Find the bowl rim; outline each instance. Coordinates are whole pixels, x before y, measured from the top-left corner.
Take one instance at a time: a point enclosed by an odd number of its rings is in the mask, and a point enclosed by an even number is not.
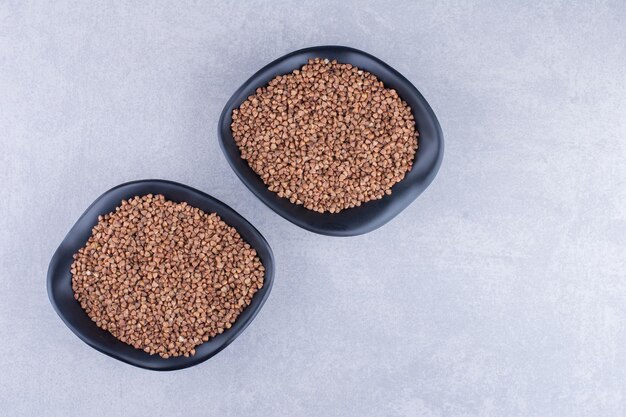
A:
[[[53,254],[47,272],[47,293],[52,307],[67,327],[81,340],[99,352],[128,364],[145,369],[159,371],[169,371],[182,369],[197,365],[211,358],[224,349],[238,337],[256,317],[269,297],[274,282],[275,264],[273,252],[270,245],[260,232],[243,216],[221,201],[201,191],[180,183],[159,179],[143,179],[124,183],[107,190],[92,202],[76,221]],[[87,240],[99,215],[103,215],[111,211],[96,211],[95,207],[106,199],[114,199],[116,208],[124,200],[133,197],[123,197],[118,200],[114,193],[127,189],[131,189],[138,186],[165,187],[183,192],[188,198],[192,195],[214,208],[213,212],[217,213],[223,221],[235,228],[242,235],[249,236],[243,239],[256,251],[265,269],[264,286],[253,296],[251,304],[244,309],[231,328],[203,343],[196,348],[196,355],[186,358],[182,356],[164,359],[157,355],[150,355],[117,339],[107,331],[96,326],[87,315],[77,301],[72,298],[100,336],[112,342],[113,346],[104,343],[87,334],[68,317],[67,307],[57,298],[61,295],[56,285],[68,286],[73,295],[70,269],[58,271],[62,262],[71,264],[72,255],[86,243],[86,239],[79,239],[73,244],[69,242],[85,232],[82,222],[89,218],[91,225],[88,229]],[[132,351],[134,355],[144,357],[141,362],[123,353]],[[163,194],[156,190],[137,193],[133,195]],[[239,226],[235,227],[223,217],[238,220]],[[256,241],[256,246],[249,242],[251,235]],[[202,351],[205,344],[211,350]]]
[[[331,236],[354,236],[370,232],[382,226],[394,218],[416,199],[431,183],[438,172],[443,158],[444,146],[443,133],[436,115],[424,97],[410,81],[391,66],[369,53],[350,47],[338,45],[321,45],[296,50],[274,60],[257,71],[236,90],[224,106],[218,122],[218,135],[220,147],[230,167],[251,192],[267,206],[282,217],[298,226],[315,233]],[[412,170],[421,162],[428,164],[427,175],[423,180],[410,182],[413,189],[411,197],[404,197],[404,202],[395,204],[393,208],[381,209],[378,215],[363,216],[362,208],[368,205],[380,207],[380,201],[393,201],[396,197],[395,188],[404,183],[403,187],[407,187],[409,172],[405,178],[392,187],[392,194],[381,199],[367,202],[358,207],[343,210],[337,214],[323,213],[316,213],[279,197],[268,188],[244,160],[245,167],[235,162],[229,153],[228,147],[237,146],[234,141],[230,124],[226,125],[226,121],[231,119],[232,111],[240,106],[249,96],[242,94],[253,86],[253,91],[266,85],[269,81],[259,82],[271,72],[275,76],[287,74],[301,67],[305,62],[291,68],[288,72],[275,70],[284,62],[298,56],[305,56],[313,54],[321,58],[337,54],[352,54],[360,57],[383,69],[392,78],[394,83],[402,85],[411,94],[411,99],[417,103],[425,116],[420,118],[420,122],[427,122],[432,125],[434,143],[437,148],[427,161],[420,161],[420,144]],[[360,224],[347,228],[334,222],[341,214],[353,212],[355,218],[364,218]],[[305,220],[303,216],[330,216],[323,226]],[[418,119],[415,108],[411,106],[411,110],[418,125]],[[383,81],[377,72],[366,70]],[[407,97],[400,94],[401,98],[408,102]],[[285,209],[289,205],[302,208],[293,208]],[[389,88],[389,83],[384,81],[386,87]],[[301,215],[292,213],[297,210]],[[258,180],[251,180],[255,175]],[[287,204],[279,200],[285,200]],[[353,62],[339,61],[345,63]]]

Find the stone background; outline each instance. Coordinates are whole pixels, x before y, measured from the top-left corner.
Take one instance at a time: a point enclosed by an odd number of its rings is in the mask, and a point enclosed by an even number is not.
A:
[[[461,416],[622,416],[626,414],[626,271],[626,5],[623,1],[467,2],[250,1],[129,4],[123,2],[16,1],[0,1],[0,407],[0,415],[13,416],[408,416],[446,417]],[[253,324],[225,351],[204,364],[180,372],[158,373],[134,368],[96,352],[73,335],[52,310],[46,295],[46,270],[52,254],[75,220],[97,196],[119,183],[144,178],[163,178],[185,183],[225,201],[258,227],[272,245],[278,264],[273,294]],[[381,58],[409,78],[430,102],[442,125],[447,145],[443,165],[431,187],[396,219],[377,231],[355,238],[333,238],[311,234],[282,219],[256,199],[234,175],[221,153],[216,136],[218,116],[230,95],[255,71],[276,58],[301,47],[336,43],[359,48]]]

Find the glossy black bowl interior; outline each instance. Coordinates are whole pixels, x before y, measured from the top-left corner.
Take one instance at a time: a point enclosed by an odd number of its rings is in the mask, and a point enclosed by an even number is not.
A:
[[[168,181],[158,180],[141,180],[120,185],[104,193],[92,204],[78,220],[64,239],[50,262],[47,281],[49,298],[54,308],[65,323],[79,338],[94,348],[110,356],[132,365],[148,369],[165,371],[186,368],[205,361],[226,347],[245,329],[254,318],[266,300],[273,284],[274,262],[272,251],[268,243],[258,231],[238,213],[220,201],[206,194],[187,186]],[[73,296],[70,267],[73,260],[72,256],[86,243],[99,216],[113,211],[121,204],[122,200],[149,194],[161,194],[171,201],[185,202],[206,212],[215,212],[229,225],[235,227],[244,240],[255,249],[266,270],[264,285],[254,296],[251,303],[240,315],[231,328],[197,347],[195,356],[187,358],[183,356],[165,359],[157,355],[150,355],[118,340],[107,331],[96,326]]]
[[[317,233],[336,236],[351,236],[369,232],[383,225],[397,215],[421,194],[433,180],[440,166],[443,154],[443,135],[436,117],[426,100],[410,82],[394,69],[380,60],[364,52],[351,48],[339,46],[319,46],[295,51],[274,61],[256,73],[237,90],[227,103],[221,115],[218,127],[221,147],[229,163],[243,183],[267,205],[286,219],[304,228]],[[280,197],[268,190],[260,178],[241,157],[231,131],[232,111],[237,108],[260,87],[267,85],[274,77],[292,72],[307,63],[309,58],[324,58],[354,65],[375,75],[389,88],[394,88],[412,109],[419,134],[419,146],[413,167],[403,180],[392,188],[392,194],[379,200],[367,202],[359,207],[345,210],[335,214],[314,212]]]

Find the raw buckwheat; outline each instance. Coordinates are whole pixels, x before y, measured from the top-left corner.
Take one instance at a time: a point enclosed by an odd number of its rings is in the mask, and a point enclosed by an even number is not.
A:
[[[410,107],[400,98],[395,90],[386,88],[375,76],[354,66],[317,58],[292,73],[274,78],[266,87],[260,88],[232,113],[232,133],[242,157],[272,191],[294,203],[315,211],[335,213],[390,194],[392,186],[403,179],[412,166],[418,145],[418,134]]]
[[[125,201],[114,212],[101,216],[85,246],[78,251],[71,266],[72,284],[76,299],[94,322],[120,340],[150,354],[158,353],[163,358],[194,355],[197,346],[230,328],[244,308],[249,305],[254,294],[263,286],[264,268],[255,251],[241,237],[234,228],[227,225],[214,213],[208,214],[187,204],[168,201],[161,195],[154,196],[150,194]]]

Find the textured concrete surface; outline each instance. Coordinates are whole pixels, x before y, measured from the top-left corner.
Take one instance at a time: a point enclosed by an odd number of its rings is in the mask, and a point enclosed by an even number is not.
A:
[[[409,2],[174,2],[140,6],[95,2],[0,1],[0,415],[13,416],[397,416],[626,416],[626,52],[626,7],[622,1],[580,2]],[[167,178],[201,189],[233,206],[261,230],[276,251],[277,271],[273,293],[255,322],[224,352],[196,368],[170,373],[157,373],[134,368],[95,352],[72,334],[55,314],[46,297],[45,276],[50,257],[74,221],[97,196],[118,183],[141,178]],[[221,108],[237,87],[261,66],[292,50],[319,44],[344,44],[368,51],[397,68],[421,90],[438,115],[446,137],[446,156],[433,186],[395,220],[371,234],[354,238],[330,238],[308,233],[280,218],[256,199],[229,169],[216,141],[216,125]]]

